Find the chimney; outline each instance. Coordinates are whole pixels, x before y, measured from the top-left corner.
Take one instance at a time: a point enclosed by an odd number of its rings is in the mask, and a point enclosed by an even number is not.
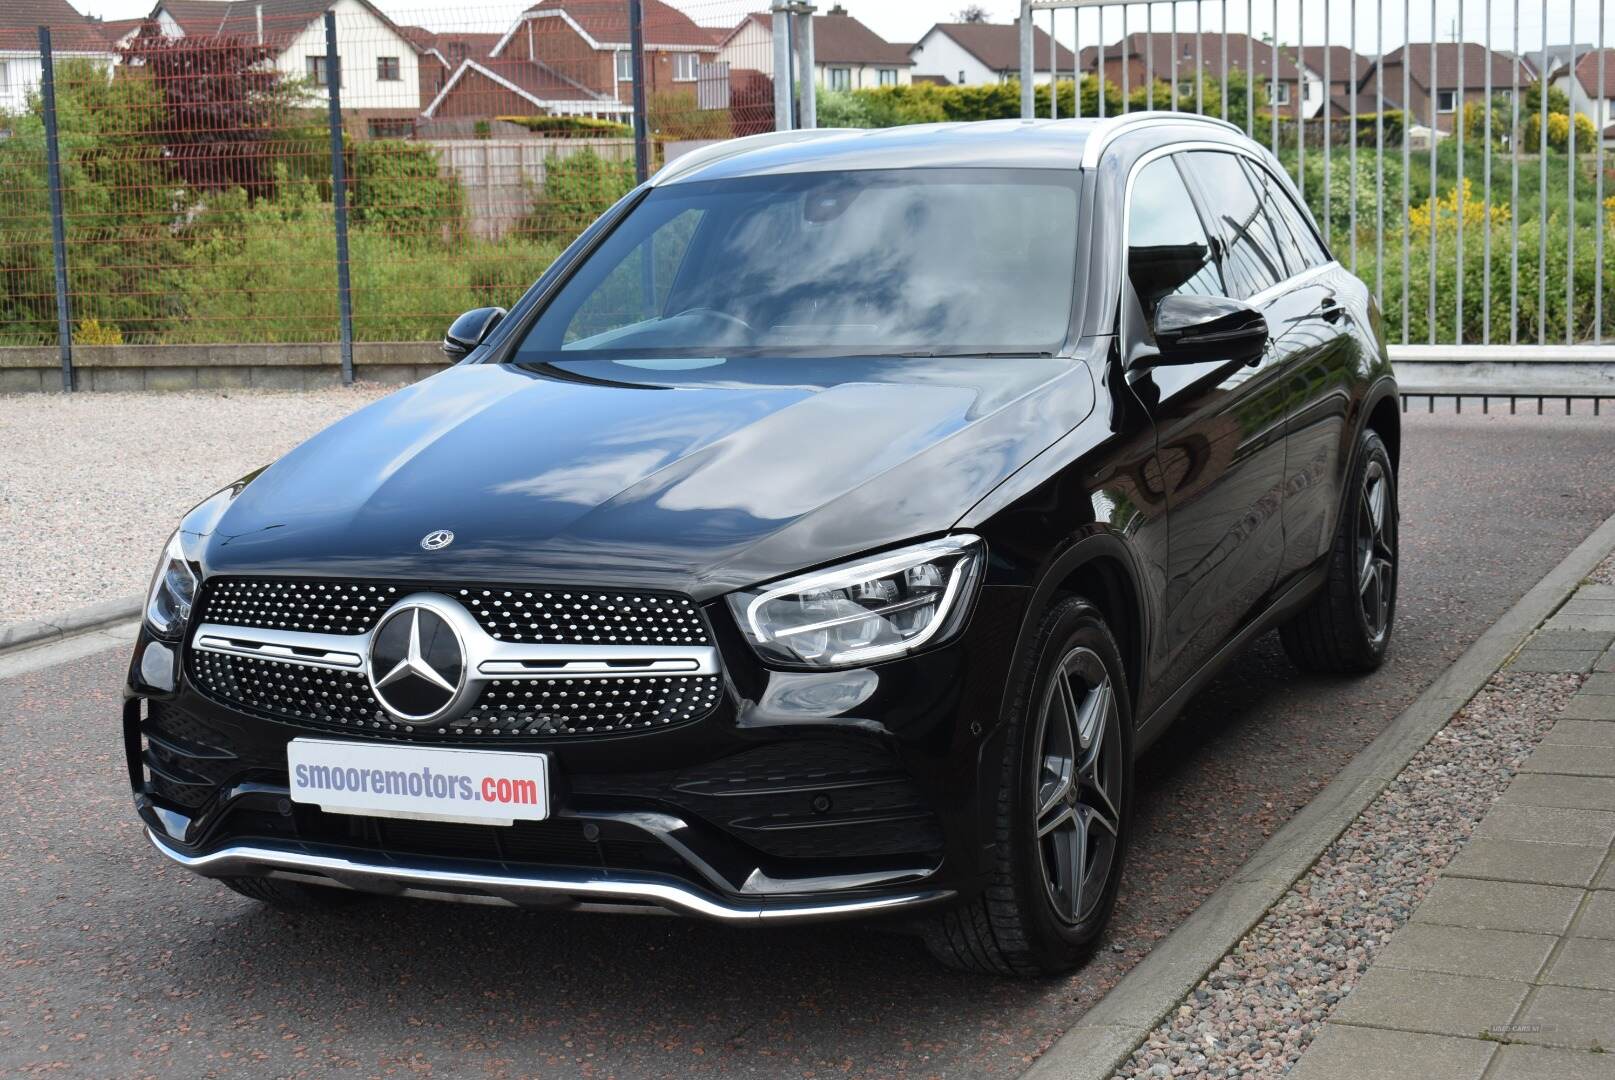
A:
[[[256,34],[257,44],[262,46],[264,42],[263,8],[261,3],[256,5]]]
[[[844,6],[839,3],[837,3],[826,13],[831,16],[846,16],[848,13]]]

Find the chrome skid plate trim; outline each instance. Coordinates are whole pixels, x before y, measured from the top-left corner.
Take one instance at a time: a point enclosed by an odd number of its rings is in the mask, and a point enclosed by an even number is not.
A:
[[[147,837],[166,858],[202,876],[294,876],[300,880],[375,892],[413,895],[470,902],[669,912],[726,923],[801,922],[871,916],[899,909],[941,902],[955,895],[951,890],[919,889],[885,896],[775,903],[736,903],[703,893],[672,878],[548,868],[530,873],[508,870],[498,873],[443,858],[407,863],[390,856],[386,862],[369,863],[333,849],[326,852],[306,845],[297,849],[254,844],[233,845],[198,857],[176,851],[148,828]]]

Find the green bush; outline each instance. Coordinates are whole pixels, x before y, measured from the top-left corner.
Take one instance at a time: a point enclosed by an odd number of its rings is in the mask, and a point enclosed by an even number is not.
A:
[[[453,242],[463,234],[467,201],[457,178],[443,175],[437,151],[428,145],[410,141],[386,139],[356,142],[352,147],[352,213],[356,226],[384,229],[397,238]]]
[[[631,137],[634,131],[630,125],[588,117],[540,115],[536,116],[500,116],[495,119],[524,127],[533,132],[556,135],[579,135]],[[486,130],[486,120],[478,123]]]
[[[552,155],[546,160],[545,181],[530,212],[521,224],[519,232],[539,241],[566,244],[635,186],[635,169],[632,161],[606,161],[589,149],[568,156]]]

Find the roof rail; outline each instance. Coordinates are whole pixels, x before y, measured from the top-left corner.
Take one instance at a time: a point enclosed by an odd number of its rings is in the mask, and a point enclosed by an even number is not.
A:
[[[809,141],[830,136],[855,133],[860,129],[840,128],[818,128],[769,132],[722,141],[690,151],[665,165],[648,180],[649,186],[657,186],[718,161],[754,150],[780,145]]]
[[[1081,166],[1085,169],[1096,168],[1103,152],[1113,140],[1140,127],[1160,124],[1179,123],[1211,124],[1243,135],[1243,129],[1231,122],[1201,114],[1160,110],[1125,113],[1105,119],[1094,128],[1084,143]]]

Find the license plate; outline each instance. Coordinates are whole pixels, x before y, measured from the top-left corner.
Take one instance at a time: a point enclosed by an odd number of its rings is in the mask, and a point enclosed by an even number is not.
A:
[[[292,739],[287,748],[291,799],[297,802],[314,804],[329,812],[378,817],[396,817],[479,824],[510,825],[516,820],[541,820],[549,815],[548,756],[544,754],[361,743],[313,739]]]

